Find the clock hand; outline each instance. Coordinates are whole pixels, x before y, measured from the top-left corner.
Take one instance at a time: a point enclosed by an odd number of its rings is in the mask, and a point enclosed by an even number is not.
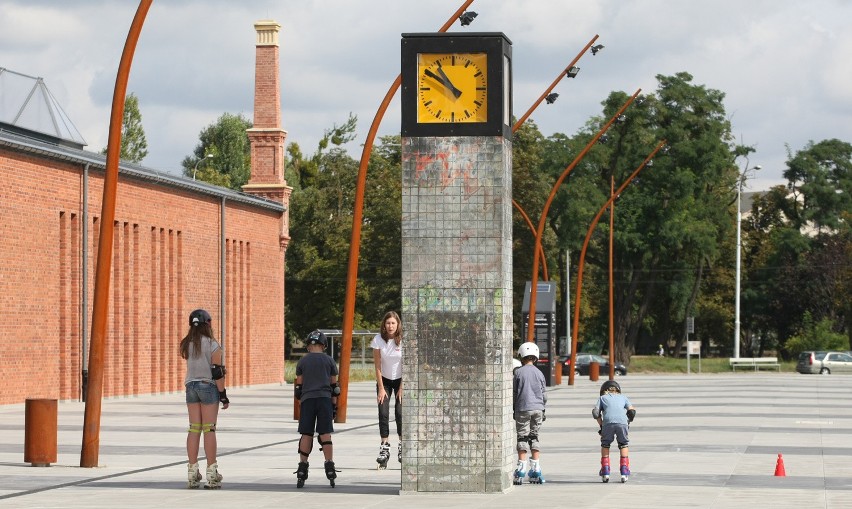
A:
[[[436,80],[441,82],[444,86],[452,92],[455,98],[459,98],[462,92],[454,86],[442,69],[438,66],[438,71],[440,74],[440,76],[436,74],[429,69],[424,70],[424,74]]]

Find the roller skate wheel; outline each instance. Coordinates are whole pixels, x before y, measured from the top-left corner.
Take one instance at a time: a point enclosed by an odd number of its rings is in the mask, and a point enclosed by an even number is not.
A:
[[[624,475],[621,476],[621,481],[622,483],[626,483],[628,479],[628,476]]]
[[[609,479],[609,476],[601,476],[601,479],[603,483],[608,483]]]

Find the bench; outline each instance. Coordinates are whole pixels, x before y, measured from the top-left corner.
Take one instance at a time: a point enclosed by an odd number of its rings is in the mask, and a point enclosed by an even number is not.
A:
[[[730,358],[729,362],[734,372],[737,367],[753,367],[756,372],[762,367],[775,368],[780,372],[780,365],[778,362],[777,357],[754,357],[750,358]]]

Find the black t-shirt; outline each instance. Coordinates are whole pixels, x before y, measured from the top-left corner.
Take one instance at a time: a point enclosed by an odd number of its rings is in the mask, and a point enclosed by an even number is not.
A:
[[[338,375],[337,367],[333,359],[324,352],[311,352],[304,356],[297,364],[296,371],[296,375],[302,377],[302,394],[301,401],[313,398],[327,397],[332,398],[330,377]]]

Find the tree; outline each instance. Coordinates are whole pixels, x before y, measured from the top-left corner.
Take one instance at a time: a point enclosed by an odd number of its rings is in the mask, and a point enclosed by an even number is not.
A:
[[[192,177],[196,166],[195,179],[240,191],[250,178],[251,162],[251,149],[247,129],[252,128],[252,123],[241,114],[236,115],[224,113],[217,121],[203,129],[199,135],[200,142],[193,151],[192,155],[185,157],[182,163],[185,176]],[[213,157],[201,162],[210,153]]]
[[[811,140],[804,149],[788,157],[787,168],[783,173],[793,194],[789,203],[788,214],[793,227],[802,228],[809,224],[819,232],[825,229],[852,228],[850,221],[852,217],[852,144],[835,139],[829,139],[815,144]]]
[[[614,241],[615,277],[615,358],[626,363],[635,351],[653,351],[660,342],[683,340],[686,316],[695,316],[704,271],[721,256],[720,243],[731,229],[730,212],[717,204],[729,202],[736,176],[731,147],[730,125],[725,115],[722,92],[693,84],[689,73],[679,73],[673,76],[657,76],[659,84],[656,94],[644,96],[633,104],[608,132],[606,142],[595,146],[573,173],[559,198],[558,217],[553,221],[560,229],[560,248],[577,252],[592,218],[609,197],[611,176],[618,187],[661,139],[667,140],[669,149],[665,156],[660,155],[616,201]],[[607,303],[608,224],[602,219],[592,239],[586,258],[584,300]],[[613,92],[603,103],[603,115],[590,121],[575,137],[574,146],[583,146],[599,128],[628,98],[624,92]],[[605,343],[607,312],[601,311],[584,318],[583,332],[587,343]]]
[[[288,248],[286,261],[287,293],[285,316],[288,342],[303,337],[312,329],[326,327],[341,328],[352,224],[355,184],[359,165],[341,146],[354,138],[357,119],[352,114],[342,126],[335,126],[326,131],[315,152],[308,158],[304,157],[298,147],[291,144],[288,148],[290,158],[285,173],[294,188],[290,201],[290,219],[292,240]],[[359,281],[356,298],[356,327],[363,327],[363,319],[358,310],[372,290]]]
[[[852,144],[833,139],[816,143],[810,142],[800,151],[789,154],[785,176],[788,180],[788,186],[777,186],[755,201],[744,231],[748,249],[744,258],[750,265],[749,270],[753,275],[743,301],[762,337],[773,338],[782,349],[782,355],[792,356],[807,339],[802,331],[813,329],[808,319],[839,334],[852,334],[852,266],[849,262],[852,249],[852,230],[849,225],[851,205],[848,197],[851,190]]]
[[[142,123],[142,117],[139,107],[138,99],[133,92],[125,98],[125,102],[122,120],[121,140],[120,149],[120,159],[134,163],[140,163],[148,154],[146,137]],[[101,154],[106,154],[107,150],[105,147]]]

